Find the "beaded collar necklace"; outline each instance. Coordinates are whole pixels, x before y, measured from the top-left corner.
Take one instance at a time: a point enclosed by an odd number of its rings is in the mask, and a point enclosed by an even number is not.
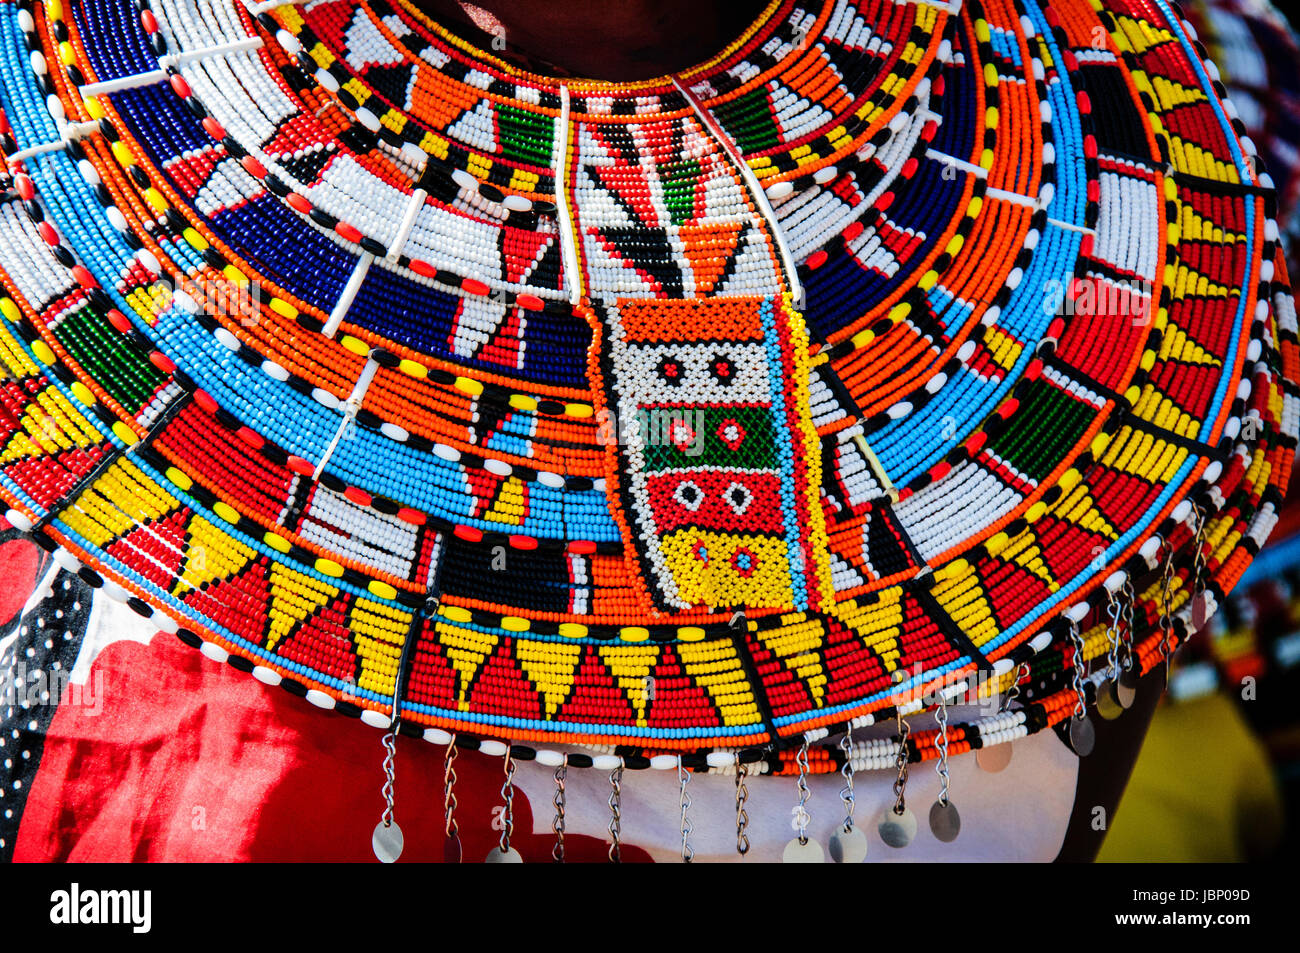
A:
[[[808,772],[898,771],[898,800],[881,833],[888,844],[908,840],[907,763],[980,752],[1050,727],[1086,755],[1093,709],[1113,717],[1131,701],[1133,685],[1206,621],[1271,530],[1296,443],[1296,328],[1268,178],[1190,29],[1164,0],[774,1],[739,39],[707,63],[668,78],[619,84],[532,75],[469,45],[397,0],[323,0],[303,5],[230,0],[27,0],[2,3],[5,202],[1,205],[0,486],[8,518],[84,579],[218,661],[387,731],[388,771],[397,735],[556,765],[736,772],[798,775],[802,813]],[[389,860],[401,849],[390,801],[375,847]],[[978,719],[949,724],[947,707],[964,699],[989,705]],[[957,836],[946,783],[933,828]],[[790,859],[821,856],[801,829]]]

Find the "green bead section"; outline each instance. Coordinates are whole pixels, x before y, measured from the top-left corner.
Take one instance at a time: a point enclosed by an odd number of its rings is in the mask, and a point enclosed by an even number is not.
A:
[[[553,122],[549,117],[541,116],[504,104],[497,104],[496,108],[500,141],[504,158],[548,167],[552,161],[553,137]]]
[[[735,138],[743,153],[748,154],[774,148],[781,143],[780,133],[776,125],[767,89],[761,86],[737,98],[711,107],[724,127]]]
[[[744,406],[718,407],[654,407],[642,407],[638,423],[645,446],[645,470],[651,471],[708,466],[727,466],[747,469],[776,468],[778,461],[770,409]],[[672,442],[671,422],[675,419],[683,420],[695,433],[693,439],[683,441],[685,449]],[[738,428],[730,445],[724,436],[732,423]]]
[[[1040,377],[1020,403],[1020,412],[1013,416],[1011,426],[992,443],[990,449],[1019,472],[1036,481],[1043,481],[1080,439],[1097,412],[1096,408],[1071,397]]]
[[[163,373],[131,351],[126,338],[108,324],[107,319],[90,307],[84,307],[61,321],[54,330],[55,336],[67,351],[89,376],[99,383],[110,396],[128,411],[134,413],[141,409],[165,378]]]

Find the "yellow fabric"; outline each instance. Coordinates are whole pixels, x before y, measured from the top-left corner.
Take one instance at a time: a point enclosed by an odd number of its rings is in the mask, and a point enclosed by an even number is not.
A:
[[[1097,862],[1241,862],[1265,856],[1280,839],[1284,819],[1281,797],[1265,751],[1243,718],[1234,699],[1218,694],[1162,707],[1156,713],[1142,751],[1099,854]]]

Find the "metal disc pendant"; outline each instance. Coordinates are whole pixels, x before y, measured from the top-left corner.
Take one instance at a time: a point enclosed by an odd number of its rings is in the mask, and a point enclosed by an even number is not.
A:
[[[846,831],[841,825],[832,835],[829,841],[829,852],[832,860],[839,864],[853,864],[860,863],[867,857],[869,840],[866,833],[860,826],[856,826]]]
[[[458,835],[453,833],[445,838],[444,843],[443,857],[444,863],[462,863],[462,846]]]
[[[956,839],[960,832],[961,826],[960,816],[954,804],[950,800],[946,804],[936,799],[931,808],[929,814],[929,822],[932,833],[940,842],[949,843]]]
[[[1204,593],[1198,593],[1193,599],[1191,608],[1190,621],[1193,632],[1198,632],[1206,625],[1209,615],[1209,603],[1208,596]]]
[[[404,844],[404,838],[400,826],[394,821],[386,825],[382,820],[375,828],[372,837],[372,848],[379,861],[383,863],[393,863],[400,857]]]
[[[1091,753],[1095,744],[1095,730],[1090,719],[1086,715],[1082,717],[1070,716],[1068,733],[1071,747],[1079,757],[1085,757]]]
[[[1096,709],[1104,720],[1114,720],[1121,716],[1125,710],[1117,695],[1117,681],[1108,681],[1100,689],[1097,694]]]
[[[492,864],[523,864],[522,856],[512,847],[502,851],[499,846],[491,849],[484,862]]]
[[[1130,667],[1122,671],[1119,679],[1120,685],[1136,694],[1136,690],[1141,681],[1142,675],[1136,662],[1134,662]],[[1129,707],[1131,704],[1131,700],[1125,707]]]
[[[787,844],[783,852],[782,859],[783,863],[825,863],[825,852],[821,845],[814,839],[808,838],[802,844],[797,836]]]
[[[1007,767],[1012,757],[1012,742],[1006,742],[983,748],[976,750],[976,764],[982,770],[989,773],[999,773]]]
[[[1136,698],[1137,690],[1137,683],[1140,676],[1135,676],[1135,670],[1122,673],[1114,688],[1115,697],[1120,707],[1126,710],[1131,708]]]
[[[902,814],[897,814],[891,807],[886,812],[878,827],[879,834],[883,842],[890,847],[899,848],[907,847],[915,836],[918,827],[916,818],[909,808],[905,808]]]

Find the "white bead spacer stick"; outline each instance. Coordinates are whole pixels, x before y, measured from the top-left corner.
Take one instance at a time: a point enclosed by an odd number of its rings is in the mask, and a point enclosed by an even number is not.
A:
[[[927,149],[925,154],[927,158],[933,159],[981,178],[987,178],[988,172],[982,167],[934,149]]]
[[[337,430],[329,445],[314,469],[313,480],[319,479],[347,429],[353,424],[354,419],[362,404],[364,397],[380,366],[372,357],[368,359],[343,408],[343,417]]]
[[[328,338],[333,338],[358,294],[374,258],[372,254],[364,251],[360,256],[348,281],[335,304],[321,333]]]
[[[63,126],[60,139],[34,145],[16,152],[7,158],[9,165],[16,165],[36,156],[61,150],[70,143],[81,139],[98,131],[99,125],[97,121],[85,121],[87,122],[69,123]]]
[[[237,41],[159,56],[157,69],[84,85],[78,88],[83,100],[97,95],[108,94],[154,84],[168,79],[168,68],[196,60],[258,49],[263,45],[262,37],[247,37]]]
[[[582,284],[573,223],[568,201],[569,150],[568,145],[570,122],[570,96],[567,86],[562,84],[560,88],[561,107],[553,143],[553,165],[555,169],[555,196],[558,214],[559,235],[563,263],[564,283],[568,291],[570,304],[575,305],[581,300]]]
[[[390,242],[386,260],[391,263],[396,263],[400,257],[403,249],[413,229],[417,217],[427,198],[427,193],[422,189],[416,188],[412,193],[394,236]]]
[[[990,186],[986,188],[984,193],[986,197],[1005,201],[1023,206],[1037,209],[1040,204],[1037,199],[1017,193]]]

